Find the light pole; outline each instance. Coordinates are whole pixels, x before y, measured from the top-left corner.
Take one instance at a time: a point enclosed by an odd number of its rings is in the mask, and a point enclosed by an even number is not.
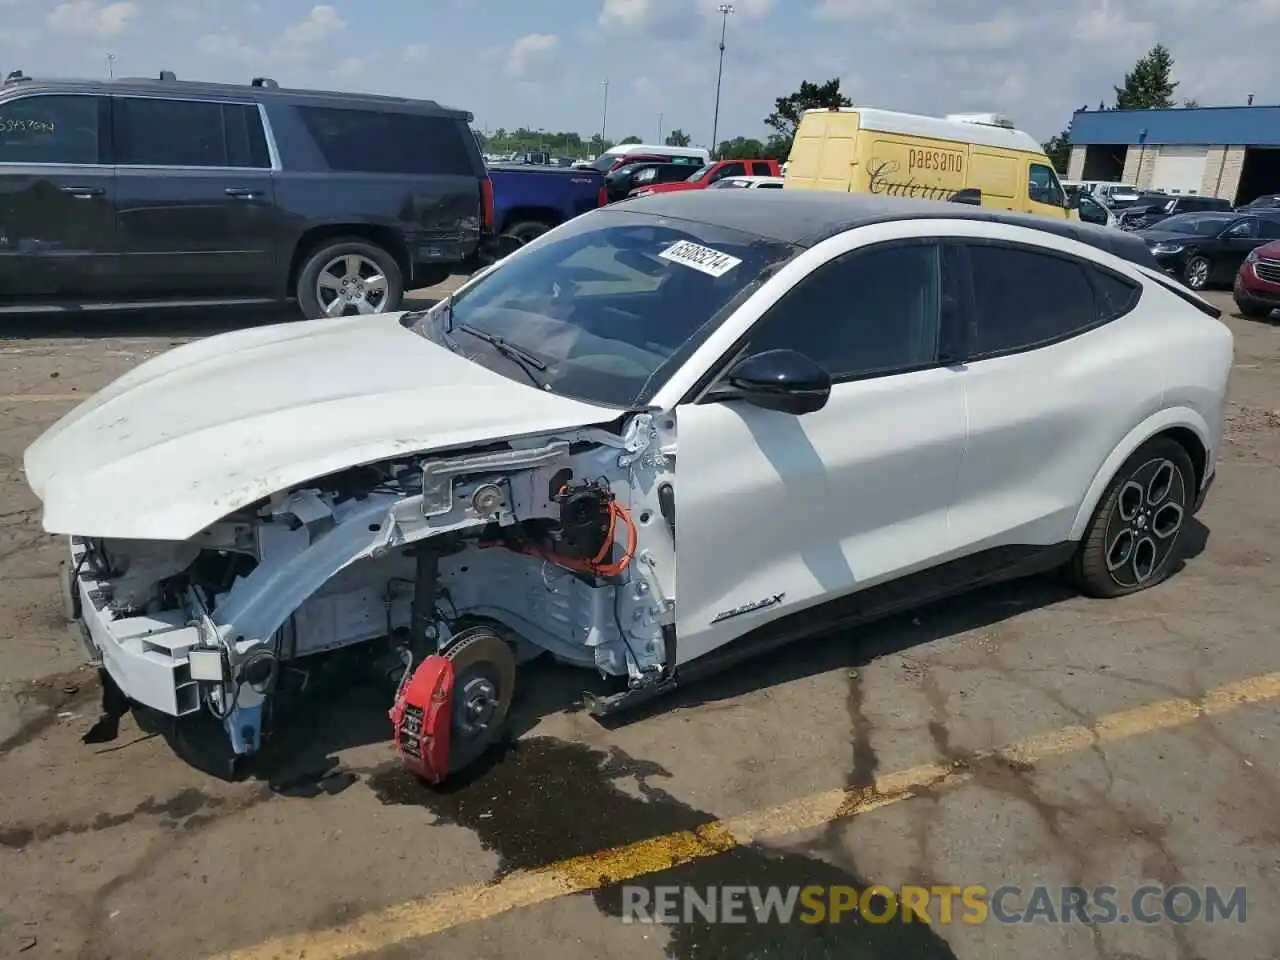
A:
[[[658,112],[658,139],[654,142],[660,146],[663,142],[663,112]]]
[[[117,56],[112,52],[107,52],[105,56],[108,72],[108,79],[114,79],[114,63]]]
[[[717,149],[718,117],[720,104],[721,86],[727,25],[727,19],[729,15],[733,14],[735,9],[733,3],[723,3],[718,6],[718,10],[722,15],[722,31],[719,46],[719,64],[716,87],[715,108],[713,123],[713,134],[711,142],[711,150],[713,157]]]
[[[601,133],[601,152],[603,153],[606,148],[606,140],[607,120],[608,98],[609,80],[605,79],[602,83],[603,91],[603,103]]]

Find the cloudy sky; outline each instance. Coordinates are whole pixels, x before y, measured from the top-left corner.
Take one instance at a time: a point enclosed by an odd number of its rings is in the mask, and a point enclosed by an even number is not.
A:
[[[170,68],[183,78],[235,81],[266,74],[286,85],[356,89],[432,98],[473,111],[481,128],[525,126],[596,133],[602,125],[604,85],[608,79],[608,134],[653,136],[680,126],[700,144],[711,137],[721,0],[327,0],[28,0],[0,0],[0,68],[34,75],[105,76],[110,52],[117,75],[149,75]],[[1280,101],[1280,72],[1273,68],[1280,43],[1280,0],[903,0],[736,0],[728,31],[720,136],[761,135],[774,98],[795,89],[801,81],[837,77],[856,103],[919,112],[1001,110],[1042,140],[1063,128],[1074,108],[1108,98],[1134,60],[1158,40],[1172,49],[1180,95],[1207,104]]]

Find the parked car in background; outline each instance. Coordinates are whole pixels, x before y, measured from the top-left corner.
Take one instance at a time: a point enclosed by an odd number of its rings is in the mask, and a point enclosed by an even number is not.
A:
[[[1141,192],[1136,200],[1121,210],[1115,211],[1119,226],[1123,229],[1127,222],[1140,216],[1152,208],[1161,206],[1173,196],[1159,191]]]
[[[639,187],[678,182],[682,181],[698,169],[690,164],[650,162],[627,163],[604,176],[609,201],[614,202],[624,199]]]
[[[1078,219],[1041,144],[1031,135],[1015,128],[1011,120],[998,114],[953,114],[941,118],[860,107],[810,110],[803,112],[793,143],[785,176],[787,189],[818,190],[922,199],[948,200],[1069,220]]]
[[[1231,283],[1250,251],[1280,237],[1280,212],[1243,215],[1233,211],[1177,214],[1134,234],[1144,240],[1163,269],[1180,278],[1192,290],[1202,290],[1211,285]]]
[[[661,162],[691,164],[698,168],[710,162],[710,153],[704,148],[687,148],[649,144],[622,144],[609,148],[590,162],[591,166],[606,173],[613,171],[625,164],[642,160]]]
[[[1280,241],[1274,241],[1255,248],[1247,255],[1236,276],[1233,287],[1233,297],[1239,311],[1243,316],[1251,318],[1263,318],[1280,308]]]
[[[422,100],[281,88],[265,77],[244,85],[180,81],[165,70],[157,78],[81,81],[9,79],[0,90],[0,279],[4,310],[135,307],[140,304],[296,301],[306,317],[390,312],[400,307],[405,289],[435,284],[482,255],[493,221],[492,191],[467,113]]]
[[[1122,224],[1125,230],[1141,230],[1149,228],[1171,216],[1184,213],[1213,212],[1232,212],[1231,202],[1221,198],[1202,196],[1179,195],[1165,198],[1153,203],[1144,203],[1141,199],[1129,208],[1123,211]]]
[[[499,165],[489,167],[489,177],[492,183],[494,233],[511,237],[523,245],[558,225],[608,202],[604,175],[597,170],[555,166]]]
[[[722,179],[711,185],[709,189],[782,189],[785,185],[785,178],[781,176],[743,176],[741,177],[729,177]]]
[[[639,195],[654,193],[704,189],[721,181],[725,178],[753,176],[776,177],[780,175],[780,166],[776,160],[768,159],[734,159],[730,160],[714,161],[701,167],[685,179],[673,182],[642,185],[637,187],[632,193]]]
[[[1104,182],[1096,185],[1092,191],[1095,197],[1112,210],[1125,209],[1137,201],[1140,195],[1139,191],[1130,184],[1111,182]]]
[[[1242,212],[1248,211],[1252,212],[1261,209],[1273,209],[1280,208],[1280,194],[1265,194],[1257,197],[1247,203],[1236,208]]]

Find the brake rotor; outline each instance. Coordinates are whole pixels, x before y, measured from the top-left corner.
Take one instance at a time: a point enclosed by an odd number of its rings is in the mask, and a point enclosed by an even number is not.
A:
[[[454,773],[474,762],[500,737],[513,697],[516,672],[515,656],[512,647],[493,628],[478,626],[461,631],[443,655],[451,664],[453,673],[448,771]]]

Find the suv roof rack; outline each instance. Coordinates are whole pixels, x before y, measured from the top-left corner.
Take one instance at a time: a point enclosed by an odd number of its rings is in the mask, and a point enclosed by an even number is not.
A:
[[[8,85],[16,83],[30,81],[32,78],[24,74],[22,70],[18,69],[7,74],[4,80],[4,85]]]
[[[252,79],[251,84],[254,87],[270,89],[278,89],[279,85],[276,80],[268,77],[256,77]]]

